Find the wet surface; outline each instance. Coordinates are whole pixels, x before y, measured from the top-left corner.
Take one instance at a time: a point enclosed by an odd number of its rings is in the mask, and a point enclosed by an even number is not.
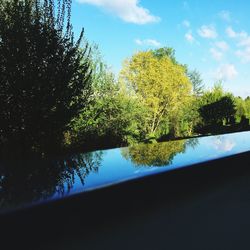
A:
[[[165,172],[199,163],[205,162],[249,151],[250,149],[250,132],[243,132],[231,134],[198,138],[149,144],[141,144],[125,148],[115,149],[72,155],[64,159],[25,159],[22,161],[1,161],[0,166],[1,175],[0,182],[0,202],[1,212],[4,212],[43,203],[68,197],[77,194],[130,180]]]

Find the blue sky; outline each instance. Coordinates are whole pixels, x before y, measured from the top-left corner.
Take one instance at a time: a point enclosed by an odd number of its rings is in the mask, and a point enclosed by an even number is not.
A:
[[[85,29],[85,36],[89,42],[94,42],[98,44],[101,51],[107,64],[111,66],[114,72],[118,73],[121,67],[123,60],[139,50],[143,50],[151,48],[157,48],[165,46],[173,47],[176,51],[177,60],[181,63],[188,64],[190,69],[197,69],[201,74],[207,88],[211,87],[217,80],[223,80],[223,85],[225,89],[243,97],[250,95],[250,22],[249,14],[250,6],[250,1],[246,0],[189,0],[187,1],[147,0],[73,0],[72,13],[72,21],[76,36],[83,26]]]

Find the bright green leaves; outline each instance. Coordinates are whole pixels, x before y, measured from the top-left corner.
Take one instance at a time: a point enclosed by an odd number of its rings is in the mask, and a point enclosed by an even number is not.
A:
[[[147,132],[149,134],[155,134],[159,128],[162,122],[168,118],[172,119],[175,116],[179,114],[182,109],[190,99],[191,93],[191,84],[185,72],[185,68],[183,66],[173,62],[173,60],[163,53],[154,53],[151,51],[147,51],[143,52],[139,52],[133,55],[131,59],[125,61],[120,76],[120,81],[125,83],[128,88],[133,90],[141,99],[143,104],[148,109]]]

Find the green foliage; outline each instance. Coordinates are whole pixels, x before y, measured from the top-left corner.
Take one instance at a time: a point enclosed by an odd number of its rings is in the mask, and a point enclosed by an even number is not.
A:
[[[0,137],[2,146],[16,147],[38,151],[47,151],[60,147],[63,139],[63,134],[68,124],[83,108],[88,98],[91,72],[89,65],[88,48],[87,43],[81,51],[79,49],[83,35],[83,30],[75,43],[70,20],[70,12],[71,0],[58,1],[55,9],[53,1],[31,0],[13,0],[1,2],[0,23]]]
[[[162,47],[164,48],[154,49],[156,50],[151,50],[151,53],[156,57],[159,59],[161,59],[165,57],[167,57],[171,59],[171,60],[174,64],[178,64],[175,56],[175,50],[173,48],[169,47]]]
[[[198,100],[199,112],[203,121],[202,126],[221,124],[222,125],[225,123],[229,124],[230,123],[234,123],[234,118],[236,113],[236,116],[238,111],[239,113],[239,105],[237,105],[237,101],[234,96],[230,93],[229,92],[225,92],[221,83],[220,81],[219,83],[215,84],[213,88],[212,89],[208,91],[204,91],[203,95],[198,98]]]
[[[186,71],[184,67],[178,64],[174,64],[167,54],[166,56],[164,48],[162,52],[156,49],[155,53],[151,51],[139,52],[133,55],[130,59],[125,61],[120,76],[120,81],[122,82],[142,100],[142,105],[144,105],[148,111],[148,114],[146,126],[146,131],[149,136],[156,136],[161,134],[160,129],[168,120],[175,133],[176,123],[176,119],[181,112],[181,111],[189,101],[191,96],[191,84],[186,75]]]
[[[189,78],[191,83],[192,83],[192,89],[194,96],[199,97],[200,95],[201,97],[204,92],[204,86],[203,81],[200,74],[197,70],[192,70],[194,71],[188,71],[187,75],[188,75]]]
[[[234,117],[234,116],[236,112],[235,106],[233,98],[231,98],[228,96],[224,96],[219,100],[215,102],[202,106],[199,110],[201,116],[205,124],[212,125],[223,124],[223,121],[226,120],[226,122],[229,122],[230,117]]]
[[[151,50],[150,50],[153,55],[154,56],[159,59],[166,58],[166,57],[170,59],[171,60],[173,64],[182,66],[184,69],[186,73],[188,70],[188,66],[185,64],[180,64],[177,60],[175,54],[175,49],[174,49],[170,47],[162,47],[162,48]]]
[[[236,108],[236,113],[235,117],[237,122],[240,122],[242,116],[246,116],[247,114],[247,108],[246,101],[244,101],[241,97],[237,97],[235,98]]]
[[[250,97],[248,97],[245,99],[245,103],[246,115],[247,118],[250,118]]]
[[[97,46],[93,46],[92,54],[86,41],[83,48],[79,47],[83,37],[83,31],[75,42],[70,21],[71,0],[57,0],[54,5],[54,0],[12,0],[0,2],[0,144],[4,149],[16,145],[36,151],[47,151],[61,147],[63,143],[69,146],[84,144],[86,148],[108,146],[118,146],[145,140],[155,140],[167,134],[174,138],[178,136],[191,136],[195,127],[199,122],[203,126],[213,123],[219,123],[230,118],[235,114],[234,99],[232,95],[224,92],[221,84],[216,84],[211,91],[205,91],[201,76],[197,70],[189,71],[187,65],[180,64],[176,59],[174,49],[167,47],[151,50],[138,52],[125,62],[118,80],[103,61]],[[243,100],[235,99],[237,109],[236,117],[250,117],[250,98]]]
[[[71,143],[80,145],[81,144],[88,144],[94,147],[102,145],[108,145],[113,146],[122,145],[125,143],[131,143],[143,139],[144,127],[144,121],[147,114],[145,108],[141,105],[138,97],[128,92],[127,89],[116,81],[114,76],[102,59],[97,48],[92,52],[93,92],[90,104],[84,109],[82,111],[80,115],[71,122]]]
[[[224,92],[222,84],[223,83],[219,82],[215,84],[212,89],[208,91],[204,91],[204,92],[200,99],[199,98],[199,103],[201,106],[204,105],[210,104],[220,100],[223,96],[227,95],[229,93],[225,93],[225,90]]]

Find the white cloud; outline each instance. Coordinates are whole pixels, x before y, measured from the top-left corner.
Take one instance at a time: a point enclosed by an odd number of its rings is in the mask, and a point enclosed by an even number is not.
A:
[[[189,28],[191,26],[189,21],[188,20],[184,20],[182,23],[183,26],[187,28]]]
[[[215,46],[223,51],[227,51],[229,49],[229,45],[224,41],[219,41],[215,43]]]
[[[135,39],[135,43],[138,45],[143,45],[143,41],[139,39]]]
[[[158,41],[154,39],[147,39],[143,40],[139,39],[136,39],[135,42],[137,45],[143,46],[147,46],[160,47],[161,45],[162,44]]]
[[[231,13],[229,11],[223,10],[220,12],[219,12],[218,16],[223,20],[229,22],[231,21]]]
[[[231,26],[227,27],[226,32],[226,34],[229,36],[227,37],[234,38],[243,39],[243,40],[248,38],[250,36],[246,33],[248,32],[243,31],[239,32],[234,31],[232,27]]]
[[[239,43],[238,44],[239,46],[243,46],[250,47],[250,36],[246,33],[245,32],[245,36],[242,36]]]
[[[185,35],[185,39],[190,43],[193,43],[195,40],[191,32],[187,32]]]
[[[232,28],[233,27],[228,27],[226,30],[226,34],[229,36],[227,37],[234,38],[237,36],[236,33]]]
[[[236,39],[237,43],[237,46],[241,48],[235,52],[235,55],[240,59],[242,63],[249,63],[250,61],[250,35],[245,31],[243,31],[237,32],[232,29],[232,27],[228,27],[226,30],[226,32],[230,38],[232,38]]]
[[[212,39],[216,38],[218,36],[216,30],[214,26],[210,25],[203,25],[199,30],[198,28],[198,33],[201,37],[205,38]]]
[[[144,24],[158,22],[160,21],[160,18],[156,16],[151,15],[149,10],[139,5],[139,0],[125,0],[127,1],[121,0],[76,0],[80,3],[93,5],[103,9],[117,16],[123,20],[124,21],[129,23],[140,24]]]
[[[216,71],[215,74],[215,78],[218,80],[233,80],[238,74],[238,73],[234,65],[232,64],[223,64],[225,65],[221,65]]]
[[[250,47],[246,47],[245,49],[241,50],[237,50],[235,53],[237,57],[239,57],[242,63],[246,63],[250,62]]]
[[[222,58],[223,57],[223,53],[214,48],[212,48],[211,47],[210,52],[212,56],[216,61],[220,61]]]

